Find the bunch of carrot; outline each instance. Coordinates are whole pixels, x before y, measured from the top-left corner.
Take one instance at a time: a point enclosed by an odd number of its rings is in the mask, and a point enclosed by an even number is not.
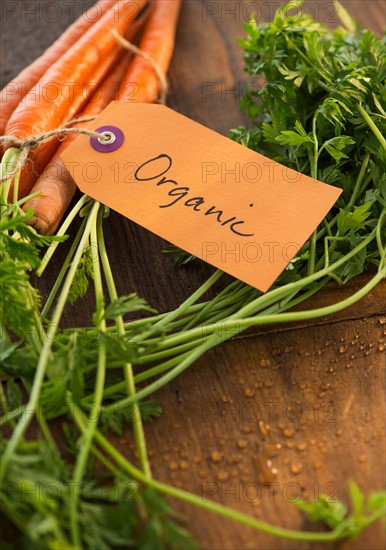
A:
[[[112,101],[156,102],[160,91],[160,80],[153,67],[143,58],[124,50],[113,34],[118,34],[131,42],[139,37],[139,49],[150,57],[161,72],[166,75],[172,54],[181,0],[141,0],[119,1],[101,0],[73,23],[43,55],[25,69],[1,91],[0,100],[1,109],[0,134],[22,140],[54,130],[77,118],[86,120],[97,115]],[[12,197],[16,200],[33,193],[33,198],[26,202],[24,208],[33,207],[34,215],[30,222],[40,234],[54,234],[76,190],[76,185],[60,159],[60,155],[77,135],[69,134],[65,138],[58,136],[41,144],[34,150],[29,152],[28,161],[13,179]],[[20,159],[20,151],[13,147],[11,142],[5,142],[2,148],[6,150],[3,159]],[[54,89],[55,99],[49,97],[49,88]],[[77,127],[84,126],[87,122],[80,122]]]

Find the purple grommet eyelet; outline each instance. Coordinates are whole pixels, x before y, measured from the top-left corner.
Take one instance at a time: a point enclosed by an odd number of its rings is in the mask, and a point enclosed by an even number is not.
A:
[[[108,138],[105,142],[101,138],[93,137],[90,138],[90,144],[93,149],[99,152],[106,153],[112,152],[116,150],[121,147],[124,141],[124,134],[121,129],[115,126],[103,126],[96,129],[95,132],[103,134]]]

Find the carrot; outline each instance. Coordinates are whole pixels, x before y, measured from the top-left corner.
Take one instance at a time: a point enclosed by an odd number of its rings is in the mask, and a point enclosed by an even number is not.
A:
[[[76,137],[76,134],[69,134],[61,144],[30,191],[31,193],[40,192],[41,194],[26,203],[24,208],[32,207],[34,211],[34,216],[29,222],[39,233],[47,235],[55,232],[76,190],[76,184],[69,173],[60,157],[61,154]],[[132,57],[131,52],[123,55],[121,50],[121,59],[110,76],[106,77],[102,84],[94,93],[80,116],[84,118],[98,115],[116,96],[119,85],[126,73]],[[144,9],[126,32],[127,40],[133,40],[144,24],[149,15],[149,9]],[[83,123],[77,125],[78,128],[87,124]]]
[[[97,21],[101,18],[103,14],[115,4],[117,0],[101,0],[82,15],[36,60],[26,68],[0,91],[0,103],[1,107],[0,122],[0,135],[4,134],[7,123],[12,113],[25,96],[40,79],[49,68]]]
[[[89,80],[96,76],[97,84],[101,81],[114,62],[114,50],[118,52],[116,41],[111,32],[113,29],[123,34],[141,10],[146,4],[145,0],[117,1],[112,8],[70,48],[43,76],[40,80],[30,91],[16,108],[6,126],[6,134],[22,139],[35,134],[39,134],[59,127],[72,118],[82,108],[90,94]],[[20,177],[20,197],[24,197],[28,192],[39,174],[33,162],[28,170],[22,170],[28,175]],[[38,152],[31,154],[31,159],[35,160],[37,155],[41,160],[41,168],[43,168],[56,149],[53,141],[40,145]],[[54,86],[54,97],[49,98],[46,91]]]
[[[29,153],[29,161],[22,169],[19,182],[18,197],[22,198],[27,195],[51,158],[60,145],[59,139],[53,139],[45,143],[41,144],[37,150]],[[112,53],[104,59],[97,69],[87,87],[79,94],[74,95],[73,101],[69,107],[64,122],[72,120],[83,108],[85,104],[89,101],[101,80],[108,74],[122,55],[122,48],[116,47]],[[9,192],[13,192],[12,186]]]
[[[154,7],[139,44],[139,49],[149,55],[162,72],[166,75],[173,52],[177,22],[181,4],[181,0],[155,0]],[[157,100],[160,90],[160,81],[153,68],[146,60],[138,56],[133,59],[128,72],[120,87],[118,100],[124,102],[135,101],[151,103]]]
[[[40,234],[49,235],[53,234],[56,230],[75,193],[76,184],[60,157],[61,154],[76,137],[76,133],[67,136],[32,188],[31,193],[42,192],[39,196],[33,198],[24,205],[24,209],[32,207],[35,215],[28,221]],[[127,70],[131,58],[131,54],[126,53],[110,76],[106,78],[94,95],[82,113],[82,117],[96,116],[113,100],[117,92],[119,84]],[[86,126],[84,122],[76,127]]]
[[[28,202],[25,207],[33,207],[34,215],[30,222],[41,234],[52,234],[57,228],[64,213],[67,208],[76,189],[76,185],[60,158],[60,152],[75,138],[71,137],[65,141],[33,188],[32,192],[41,191],[42,194]],[[161,71],[166,74],[173,51],[176,27],[180,6],[180,0],[156,0],[140,42],[140,49],[148,54],[155,62]],[[155,74],[154,70],[144,59],[136,57],[131,63],[125,77],[122,81],[117,96],[118,100],[123,101],[131,99],[133,81],[137,86],[136,100],[152,102],[157,99],[160,87],[159,77]],[[90,107],[84,110],[83,115],[88,116],[96,111]],[[117,83],[122,78],[118,76]]]
[[[30,153],[29,157],[31,162],[27,163],[22,171],[19,183],[19,188],[18,192],[19,198],[25,197],[30,191],[47,164],[54,154],[60,145],[59,140],[53,140],[41,145],[37,151]],[[71,120],[82,110],[92,96],[96,87],[111,70],[122,55],[122,49],[116,46],[112,53],[100,63],[92,77],[92,82],[88,82],[87,87],[82,90],[82,93],[75,95],[65,118],[64,122]],[[142,28],[148,17],[150,12],[151,4],[147,2],[130,25],[124,36],[129,40],[133,40]],[[13,187],[11,186],[10,192],[13,193]]]
[[[112,35],[111,30],[115,28],[118,33],[123,34],[138,12],[145,5],[145,0],[130,1],[119,1],[96,23],[59,59],[48,69],[40,80],[26,95],[23,102],[17,106],[7,124],[5,133],[20,139],[24,139],[32,135],[39,134],[58,127],[64,122],[73,101],[71,90],[74,84],[82,90],[87,87],[87,83],[98,65],[116,48],[116,41]],[[54,101],[46,95],[50,87],[56,87],[58,93]]]

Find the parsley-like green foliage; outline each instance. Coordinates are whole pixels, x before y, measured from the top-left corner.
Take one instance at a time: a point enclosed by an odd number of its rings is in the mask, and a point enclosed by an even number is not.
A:
[[[139,549],[158,548],[185,549],[193,548],[192,542],[187,532],[175,523],[171,508],[160,494],[152,490],[140,487],[132,480],[128,478],[115,479],[108,475],[98,483],[95,479],[86,479],[82,485],[79,512],[79,521],[81,526],[82,548],[89,550],[109,550],[116,547]],[[74,548],[71,542],[69,527],[68,504],[73,497],[74,489],[71,480],[71,469],[57,453],[53,452],[48,444],[40,440],[32,440],[22,445],[15,456],[6,481],[0,485],[1,506],[23,535],[17,542],[18,546],[36,550],[49,549],[68,550]],[[142,520],[138,520],[138,506],[141,510]],[[0,440],[0,448],[4,447],[4,440]]]
[[[132,406],[128,405],[117,410],[111,411],[102,411],[100,421],[101,429],[104,431],[110,430],[117,435],[121,436],[123,432],[123,427],[135,419]],[[151,399],[139,403],[139,408],[143,422],[148,422],[162,415],[162,408],[158,401]]]
[[[79,263],[68,297],[68,301],[72,303],[85,296],[87,292],[89,284],[89,279],[93,279],[93,267],[92,262],[93,262],[90,245],[86,245],[84,248],[82,257]]]
[[[33,215],[31,209],[24,213],[18,207],[6,204],[0,199],[1,216],[0,223],[0,328],[3,332],[0,336],[4,339],[10,334],[16,335],[23,340],[34,332],[36,320],[39,314],[40,298],[38,291],[30,284],[28,272],[39,266],[40,261],[39,253],[42,247],[46,246],[55,241],[63,241],[65,238],[39,236],[26,223]]]
[[[331,30],[302,11],[290,12],[293,7],[299,8],[302,2],[291,3],[276,12],[273,22],[258,24],[253,20],[246,25],[247,38],[239,40],[244,50],[245,67],[252,80],[259,76],[260,86],[253,85],[243,99],[242,106],[249,116],[253,124],[252,128],[240,127],[230,132],[233,139],[289,167],[343,189],[343,194],[324,222],[325,228],[316,244],[316,263],[324,254],[326,229],[334,243],[329,258],[330,263],[339,259],[374,227],[384,207],[386,195],[386,149],[378,137],[386,134],[386,118],[384,108],[386,101],[386,42],[367,30],[361,30],[340,5],[336,5],[344,26]],[[375,242],[364,251],[362,258],[353,258],[335,274],[335,279],[345,282],[365,269],[368,261],[372,261],[377,246]],[[295,278],[298,273],[304,276],[306,261],[291,264],[291,274],[284,273],[278,284]]]
[[[351,509],[349,515],[347,509],[343,502],[333,499],[326,495],[322,495],[314,502],[308,502],[301,500],[295,503],[297,507],[303,510],[311,521],[322,521],[332,529],[338,528],[341,532],[343,536],[354,537],[360,534],[367,525],[372,521],[374,513],[381,517],[385,516],[386,510],[386,492],[375,492],[370,495],[366,503],[364,495],[357,484],[354,482],[350,482],[349,487],[349,494],[351,502]]]
[[[122,296],[111,302],[107,307],[104,315],[107,320],[115,320],[118,316],[122,316],[128,313],[131,313],[137,311],[147,311],[152,313],[156,313],[155,309],[148,306],[145,300],[139,297],[134,293],[127,296]]]

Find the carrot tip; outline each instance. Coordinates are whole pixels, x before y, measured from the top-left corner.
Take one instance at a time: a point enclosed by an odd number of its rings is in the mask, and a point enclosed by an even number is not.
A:
[[[34,216],[26,221],[26,224],[36,230],[38,234],[46,236],[52,235],[56,229],[53,221],[50,222],[40,217]]]

